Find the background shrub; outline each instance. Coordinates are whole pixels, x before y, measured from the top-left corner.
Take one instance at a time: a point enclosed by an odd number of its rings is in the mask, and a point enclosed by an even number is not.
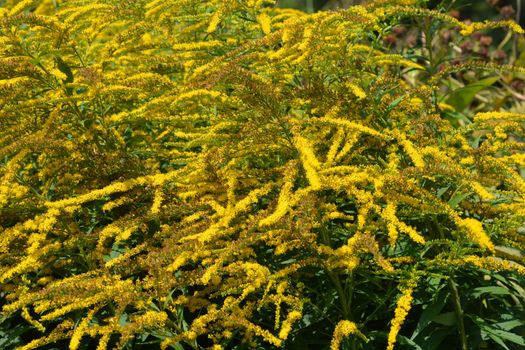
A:
[[[499,65],[489,56],[483,61],[455,48],[463,37],[494,28],[523,32],[513,21],[466,23],[439,11],[419,7],[415,1],[379,1],[335,12],[305,13],[272,7],[272,1],[113,1],[42,1],[4,1],[0,13],[0,92],[2,127],[0,131],[0,274],[2,306],[0,333],[2,347],[92,349],[118,348],[229,349],[260,348],[315,349],[436,348],[520,348],[524,346],[524,261],[525,183],[524,120],[515,94],[500,93],[524,70],[514,65]],[[414,42],[395,29],[419,30]],[[448,42],[437,34],[449,31]],[[388,44],[388,35],[400,35]]]

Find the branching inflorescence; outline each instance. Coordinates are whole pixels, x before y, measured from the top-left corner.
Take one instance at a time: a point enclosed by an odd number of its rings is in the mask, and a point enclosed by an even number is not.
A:
[[[477,113],[468,124],[456,127],[443,118],[435,96],[446,76],[412,85],[404,73],[425,70],[425,63],[386,51],[375,39],[393,22],[405,17],[430,19],[444,26],[458,26],[463,36],[480,29],[504,25],[522,33],[516,23],[464,23],[440,12],[414,8],[414,1],[382,1],[335,12],[309,14],[271,7],[273,1],[117,0],[43,1],[8,1],[0,11],[0,288],[4,315],[20,315],[41,332],[19,348],[27,350],[64,339],[75,350],[87,339],[98,342],[97,349],[125,345],[140,334],[152,334],[163,349],[185,343],[186,348],[227,348],[231,340],[281,347],[293,338],[293,329],[302,323],[304,310],[316,305],[310,285],[321,278],[329,282],[339,305],[328,312],[333,319],[331,348],[336,350],[347,336],[366,341],[371,328],[354,306],[346,286],[368,274],[399,286],[399,296],[388,301],[392,318],[387,348],[392,350],[415,293],[429,275],[445,272],[445,267],[513,271],[524,275],[523,261],[499,254],[502,245],[524,250],[525,181],[519,172],[525,166],[524,115],[499,110]],[[486,141],[473,145],[472,135],[482,131]]]

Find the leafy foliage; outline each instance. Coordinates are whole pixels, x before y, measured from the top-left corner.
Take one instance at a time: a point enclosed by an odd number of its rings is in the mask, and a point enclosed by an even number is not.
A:
[[[516,349],[523,346],[524,292],[524,264],[525,180],[520,174],[525,165],[524,116],[500,105],[472,106],[480,91],[500,83],[503,75],[524,73],[519,67],[468,60],[440,68],[439,64],[454,59],[454,51],[442,51],[437,61],[431,35],[441,28],[452,30],[457,38],[500,26],[523,34],[521,27],[510,21],[467,24],[439,11],[418,7],[414,0],[380,1],[339,11],[308,14],[293,10],[273,8],[271,1],[205,1],[192,0],[6,1],[0,11],[0,102],[2,125],[0,132],[0,274],[2,306],[0,345],[22,349],[53,348],[221,349],[272,348],[302,349],[439,348],[445,342],[463,349],[489,347]],[[400,23],[420,28],[426,36],[411,50],[386,48],[384,40]],[[482,75],[478,82],[455,89],[453,75],[468,69]]]

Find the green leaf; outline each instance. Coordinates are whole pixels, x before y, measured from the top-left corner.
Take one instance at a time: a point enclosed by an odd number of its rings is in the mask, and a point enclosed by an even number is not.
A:
[[[293,263],[297,261],[295,260],[297,259],[292,258],[288,259],[284,261],[281,262],[281,265],[288,265]]]
[[[104,255],[103,258],[105,262],[111,261],[112,260],[120,256],[126,252],[126,247],[116,243],[114,245],[113,243],[112,249],[109,255]]]
[[[471,195],[470,191],[469,193],[459,194],[451,198],[448,202],[449,206],[454,209],[455,208],[456,208],[459,203]]]
[[[129,324],[128,320],[128,316],[127,313],[122,313],[124,314],[121,314],[118,321],[120,326],[123,327],[128,324]]]
[[[389,104],[389,105],[386,110],[386,114],[387,114],[393,110],[406,96],[405,97],[404,95],[397,98]]]
[[[502,347],[507,350],[510,350],[506,344],[505,344],[501,338],[493,334],[482,331],[482,335],[486,335],[487,336]]]
[[[448,326],[447,328],[435,330],[427,337],[423,340],[419,342],[424,348],[426,350],[431,350],[442,349],[441,343],[446,339],[448,335],[454,332],[458,332],[453,328]]]
[[[441,188],[437,191],[437,197],[440,198],[441,198],[442,195],[449,189],[451,185],[448,185],[448,186]]]
[[[514,328],[521,326],[523,326],[525,321],[519,320],[511,320],[509,321],[505,321],[494,324],[494,325],[503,330],[509,331]]]
[[[410,349],[421,350],[423,349],[416,343],[412,340],[402,335],[398,335],[397,337],[397,341],[399,344],[406,345],[410,346]]]
[[[465,315],[470,318],[477,324],[480,329],[483,337],[488,337],[506,349],[509,349],[503,341],[506,340],[519,345],[525,346],[525,338],[521,336],[514,333],[499,329],[494,328],[491,324],[487,323],[484,319],[474,315]]]
[[[457,320],[456,321],[456,316],[454,312],[448,312],[438,315],[431,320],[434,322],[443,325],[448,326],[452,326],[456,324]]]
[[[525,341],[524,337],[521,336],[514,333],[503,330],[493,329],[491,329],[491,333],[496,335],[503,339],[504,339],[519,345],[525,346]]]
[[[448,112],[444,112],[444,116],[454,127],[458,127],[462,125],[467,125],[472,123],[472,121],[464,114],[459,112],[455,112],[447,111]]]
[[[455,90],[450,93],[446,103],[454,107],[457,111],[461,111],[468,107],[472,102],[475,98],[476,94],[483,90],[492,85],[499,80],[499,77],[489,77],[470,84],[464,87],[459,88]]]
[[[66,75],[67,79],[63,81],[66,83],[72,83],[74,79],[74,77],[73,73],[71,69],[61,57],[55,57],[55,59],[56,65],[59,70]]]
[[[446,303],[449,293],[443,290],[441,290],[437,296],[436,301],[428,305],[423,311],[421,315],[415,330],[410,339],[415,339],[421,332],[424,329],[429,325],[433,318],[437,317],[440,314]]]
[[[507,288],[499,286],[488,286],[486,287],[478,287],[472,290],[471,295],[477,298],[478,297],[484,294],[499,295],[509,295],[511,294],[509,290]]]

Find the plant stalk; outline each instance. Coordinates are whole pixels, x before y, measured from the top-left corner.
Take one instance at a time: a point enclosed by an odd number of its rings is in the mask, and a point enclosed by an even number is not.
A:
[[[307,12],[309,13],[313,13],[314,11],[314,1],[312,0],[306,0],[306,4]]]
[[[449,285],[451,289],[453,298],[453,304],[457,320],[458,326],[458,331],[460,338],[461,346],[461,350],[468,350],[468,343],[466,335],[465,327],[464,322],[464,313],[461,306],[461,302],[458,290],[456,286],[454,278],[452,272],[449,281]],[[433,222],[436,229],[441,239],[445,239],[445,235],[439,224],[438,220],[437,215],[433,215]]]
[[[451,289],[453,294],[454,307],[457,319],[458,325],[458,330],[460,338],[461,346],[461,350],[468,350],[468,344],[465,330],[464,319],[464,313],[462,309],[458,290],[454,280],[451,276],[449,283]]]
[[[341,304],[343,313],[343,317],[349,321],[351,315],[348,300],[346,294],[342,285],[339,277],[337,273],[331,272],[328,266],[326,268],[329,277],[336,288],[337,293],[340,299]],[[320,231],[322,241],[326,245],[330,247],[330,239],[327,234],[325,230]]]

